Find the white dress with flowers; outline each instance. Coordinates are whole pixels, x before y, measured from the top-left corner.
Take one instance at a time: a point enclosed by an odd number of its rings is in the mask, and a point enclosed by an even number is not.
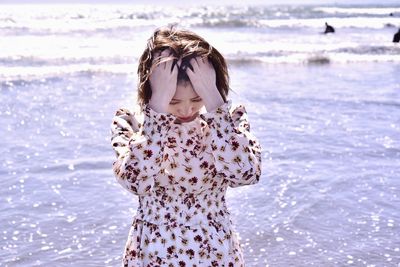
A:
[[[225,199],[226,190],[228,186],[234,187],[258,183],[260,177],[261,149],[257,139],[251,134],[246,112],[242,105],[230,111],[231,103],[227,102],[215,111],[203,114],[193,121],[179,124],[175,122],[176,118],[170,114],[155,112],[147,106],[143,109],[143,123],[138,116],[123,108],[117,111],[112,124],[112,146],[118,156],[112,167],[120,185],[139,197],[139,206],[130,231],[123,256],[123,266],[166,266],[170,267],[191,266],[244,266],[242,251],[235,233]]]

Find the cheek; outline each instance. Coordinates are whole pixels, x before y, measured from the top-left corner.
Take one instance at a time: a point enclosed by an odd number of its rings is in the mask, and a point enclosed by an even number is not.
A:
[[[171,114],[176,114],[177,107],[175,106],[177,105],[169,105],[168,107],[168,111],[167,112]]]
[[[196,110],[196,112],[200,111],[200,109],[204,106],[204,102],[202,101],[200,102],[196,102],[194,106]]]

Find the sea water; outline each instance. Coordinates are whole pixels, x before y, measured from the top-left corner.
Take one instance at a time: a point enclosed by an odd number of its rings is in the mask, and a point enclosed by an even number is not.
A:
[[[0,10],[0,155],[0,212],[0,266],[118,266],[131,222],[138,204],[136,197],[123,190],[115,181],[111,168],[115,156],[110,145],[110,123],[116,108],[134,106],[137,81],[136,75],[137,61],[152,31],[159,26],[175,24],[199,33],[224,54],[229,64],[233,102],[246,104],[252,131],[259,139],[263,148],[263,173],[259,184],[228,190],[227,200],[243,249],[247,266],[397,266],[400,259],[400,46],[390,42],[400,23],[400,6],[230,6],[189,7],[48,5],[24,6],[1,5]],[[323,35],[325,21],[337,28],[335,34]]]

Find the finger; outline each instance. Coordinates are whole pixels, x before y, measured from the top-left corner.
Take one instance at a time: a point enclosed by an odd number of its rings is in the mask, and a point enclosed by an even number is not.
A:
[[[184,70],[191,69],[189,70],[194,71],[194,69],[191,63],[189,62],[185,67],[184,65]]]
[[[187,68],[189,63],[188,60],[188,59],[186,56],[185,58],[181,58],[180,60],[181,64],[180,62],[180,68],[184,71],[186,71]]]
[[[161,57],[165,58],[166,57],[167,57],[171,54],[169,49],[166,49],[161,52]]]
[[[168,56],[168,52],[167,54],[166,50],[161,51],[159,52],[158,63],[161,68],[161,69],[165,69],[166,67],[165,62],[165,60],[166,62],[165,57]]]
[[[202,70],[213,69],[214,71],[214,68],[210,60],[206,57],[202,57],[201,60],[198,60],[199,64],[199,68],[204,69]]]
[[[174,58],[170,71],[172,72],[175,66],[179,67],[177,65],[177,60],[175,59]]]
[[[194,58],[195,64],[194,68],[195,66],[199,67],[199,58],[197,57]]]
[[[204,66],[210,66],[210,62],[207,56],[202,56],[200,59],[202,60],[198,60],[199,66],[199,67]]]
[[[196,57],[195,59],[197,64],[197,68],[200,69],[205,65],[203,61],[203,58],[201,57]]]
[[[179,70],[182,64],[182,60],[180,57],[178,61],[177,59],[176,65]]]
[[[154,58],[156,58],[160,57],[161,53],[161,51],[157,50],[159,51],[154,52],[153,54]]]
[[[174,57],[173,62],[171,69],[171,73],[176,65],[176,69],[179,70],[182,63],[182,59],[181,58],[177,59],[178,58]]]
[[[192,69],[188,68],[186,70],[186,74],[187,74],[191,82],[193,79],[195,79],[195,75],[196,75]]]
[[[174,60],[168,59],[166,59],[165,65],[165,69],[170,70],[170,72],[172,72],[174,64]]]
[[[160,51],[155,51],[157,52],[154,52],[152,56],[153,56],[152,63],[155,64],[153,63],[158,63],[159,61],[159,60],[161,53]]]
[[[199,70],[198,64],[196,58],[192,58],[189,62],[188,68],[189,67],[193,72],[197,72],[198,68]]]
[[[177,66],[175,68],[174,66],[171,70],[171,74],[175,80],[176,77],[177,78],[179,70]]]
[[[212,62],[208,57],[206,60],[207,65],[213,68],[214,68],[214,66]]]
[[[168,49],[163,50],[161,54],[162,62],[165,63],[164,68],[165,69],[170,69],[172,72],[172,68],[175,66],[174,61],[176,61],[176,59],[173,55],[172,51],[171,50],[167,48]],[[166,64],[169,62],[171,64]]]

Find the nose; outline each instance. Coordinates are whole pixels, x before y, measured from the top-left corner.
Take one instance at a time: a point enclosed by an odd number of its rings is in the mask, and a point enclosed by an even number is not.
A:
[[[193,106],[190,104],[182,104],[182,105],[178,111],[179,112],[179,116],[184,117],[188,117],[192,115],[193,113]]]

